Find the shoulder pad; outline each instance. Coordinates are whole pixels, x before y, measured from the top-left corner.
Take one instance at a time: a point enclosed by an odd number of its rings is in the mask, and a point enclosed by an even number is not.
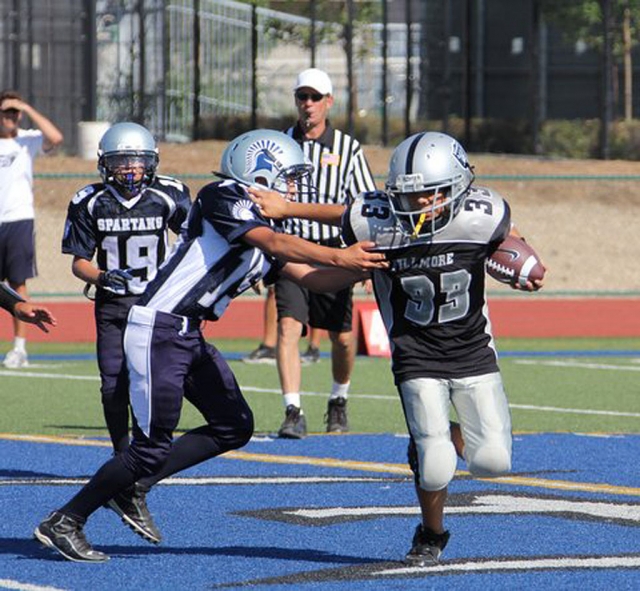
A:
[[[508,225],[510,218],[510,209],[500,194],[493,190],[485,187],[479,187],[473,186],[460,205],[459,211],[452,222],[443,232],[436,235],[434,242],[446,241],[489,242],[499,227]]]
[[[349,242],[353,243],[361,241],[372,241],[376,243],[377,249],[386,250],[406,246],[409,241],[400,230],[391,211],[388,195],[382,190],[361,193],[357,196],[347,210],[345,221],[345,234],[349,236]]]
[[[95,195],[106,188],[103,183],[94,183],[84,187],[80,190],[72,197],[71,202],[72,204],[77,205],[83,201]]]

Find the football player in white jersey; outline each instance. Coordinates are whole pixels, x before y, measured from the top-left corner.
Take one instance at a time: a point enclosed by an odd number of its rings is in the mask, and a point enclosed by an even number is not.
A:
[[[34,537],[72,561],[103,562],[109,557],[89,546],[82,528],[89,515],[135,484],[144,491],[171,474],[246,444],[253,433],[253,416],[232,371],[220,352],[203,338],[201,321],[220,319],[231,300],[262,280],[270,285],[281,273],[315,291],[340,289],[362,279],[368,269],[388,266],[383,254],[369,252],[374,245],[366,241],[344,249],[328,248],[276,230],[262,215],[246,193],[249,185],[277,190],[282,196],[308,185],[311,169],[297,143],[285,134],[270,130],[257,130],[238,137],[229,144],[222,157],[222,180],[203,187],[191,208],[186,227],[174,250],[129,312],[124,337],[131,407],[134,420],[132,441],[127,449],[104,464],[82,490],[35,528]],[[187,399],[202,413],[205,423],[173,441],[173,433],[178,423],[183,399]],[[121,517],[139,534],[153,542],[146,533],[149,525],[122,512]],[[320,269],[303,263],[323,265]]]
[[[485,296],[485,261],[509,234],[519,235],[511,220],[509,204],[491,188],[473,186],[474,176],[463,147],[453,138],[442,133],[426,132],[407,137],[393,152],[385,191],[362,193],[348,208],[278,201],[263,193],[252,196],[264,215],[277,219],[294,216],[342,225],[342,236],[347,244],[360,240],[374,240],[379,251],[386,253],[391,267],[372,271],[375,296],[390,339],[393,371],[410,435],[409,462],[413,473],[423,521],[416,528],[406,562],[419,566],[437,564],[450,536],[442,520],[448,485],[456,472],[456,453],[464,457],[472,474],[484,477],[503,474],[511,469],[511,418],[498,364]],[[452,403],[461,422],[451,430],[449,413]],[[516,287],[532,292],[543,286],[540,280]]]

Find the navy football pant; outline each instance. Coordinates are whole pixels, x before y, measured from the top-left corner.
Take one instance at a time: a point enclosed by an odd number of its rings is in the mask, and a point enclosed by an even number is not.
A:
[[[95,316],[97,335],[97,358],[101,381],[101,398],[105,420],[115,453],[120,453],[127,449],[129,442],[129,402],[128,379],[122,342],[128,313],[131,307],[137,300],[139,296],[106,296],[99,291],[96,296],[95,309]]]
[[[125,350],[129,372],[131,403],[134,415],[133,438],[129,448],[103,465],[85,487],[60,510],[64,513],[84,519],[119,492],[139,480],[147,487],[167,476],[227,451],[245,446],[253,432],[253,415],[240,390],[232,371],[217,349],[205,341],[200,330],[191,328],[183,318],[135,306],[131,310],[125,336]],[[184,434],[173,444],[173,433],[178,423],[184,395],[204,416],[207,424]]]

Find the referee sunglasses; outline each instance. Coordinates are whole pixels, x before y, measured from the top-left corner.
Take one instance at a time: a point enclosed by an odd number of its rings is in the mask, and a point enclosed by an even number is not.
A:
[[[319,93],[311,93],[300,91],[296,91],[295,94],[296,99],[300,101],[300,102],[304,102],[310,99],[314,102],[318,102],[323,99],[326,95]]]

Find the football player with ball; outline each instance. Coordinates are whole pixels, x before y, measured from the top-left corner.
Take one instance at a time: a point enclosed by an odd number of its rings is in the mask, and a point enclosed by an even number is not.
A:
[[[464,149],[455,139],[442,133],[422,132],[405,139],[392,153],[385,191],[364,192],[348,206],[313,206],[258,196],[254,198],[264,214],[273,217],[322,217],[322,221],[342,224],[342,237],[348,245],[363,240],[375,241],[377,250],[386,254],[390,267],[371,271],[375,295],[391,343],[393,371],[410,436],[409,456],[422,516],[405,561],[415,567],[437,564],[449,538],[443,517],[448,485],[454,475],[457,463],[456,452],[464,457],[472,475],[483,477],[499,476],[511,470],[512,443],[510,411],[499,368],[485,297],[485,280],[487,272],[521,290],[536,291],[543,286],[544,267],[533,250],[522,240],[511,220],[509,204],[494,190],[473,185],[474,175]],[[460,424],[450,424],[449,411],[453,403]]]

